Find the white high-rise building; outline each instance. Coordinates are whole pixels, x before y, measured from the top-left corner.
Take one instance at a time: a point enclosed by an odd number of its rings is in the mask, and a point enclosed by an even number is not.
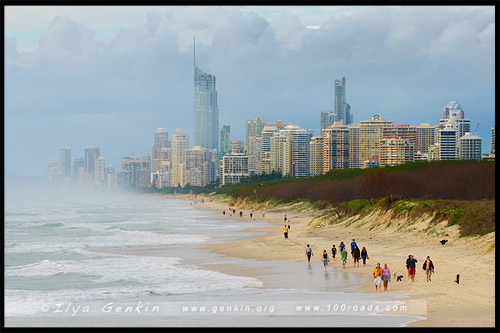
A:
[[[240,183],[244,179],[250,175],[249,168],[249,160],[248,156],[240,153],[231,153],[223,157],[222,172],[222,185],[231,184],[235,184]]]
[[[296,125],[287,124],[283,129],[278,131],[278,135],[282,136],[291,135],[292,137],[292,171],[291,175],[294,177],[309,177],[310,149],[310,143],[312,135],[312,130],[303,129]]]
[[[452,160],[457,158],[458,131],[458,123],[454,122],[447,122],[437,125],[437,142],[440,148],[439,153],[439,160]]]
[[[289,134],[275,134],[271,139],[271,166],[273,171],[278,172],[282,174],[282,176],[292,176],[292,155],[293,136]]]
[[[476,135],[470,133],[466,133],[465,135],[459,138],[458,145],[458,159],[470,159],[481,160],[482,154],[482,138]]]

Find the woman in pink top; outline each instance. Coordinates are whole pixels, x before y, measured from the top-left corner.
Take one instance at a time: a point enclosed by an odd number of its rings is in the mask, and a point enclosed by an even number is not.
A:
[[[391,274],[390,270],[387,266],[387,264],[384,264],[384,268],[382,270],[382,278],[384,286],[384,291],[387,291],[388,283],[388,282],[392,281],[390,279],[390,274]]]

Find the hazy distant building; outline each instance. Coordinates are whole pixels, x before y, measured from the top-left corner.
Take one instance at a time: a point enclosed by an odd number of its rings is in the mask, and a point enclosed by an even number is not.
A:
[[[97,158],[100,157],[100,151],[99,147],[91,145],[85,148],[85,171],[90,179],[92,179],[94,174],[94,163]]]
[[[331,111],[322,111],[320,115],[320,131],[322,131],[327,128],[331,126],[335,121],[335,112]]]
[[[230,144],[230,125],[223,125],[219,136],[220,140],[219,149],[219,160],[222,160],[223,156],[227,154],[231,153]]]
[[[184,172],[185,176],[184,183],[193,186],[205,186],[214,181],[216,177],[216,167],[217,163],[215,154],[212,150],[196,146],[191,149],[186,149],[186,169]]]
[[[323,137],[321,136],[311,137],[310,146],[310,176],[317,176],[323,174]]]
[[[222,172],[222,185],[231,184],[236,184],[241,182],[245,178],[250,176],[248,165],[249,159],[246,155],[239,153],[231,153],[223,157]]]
[[[458,158],[463,160],[466,159],[481,160],[482,156],[482,138],[476,135],[470,133],[466,133],[465,135],[459,138],[458,149]]]
[[[248,148],[249,142],[249,138],[253,136],[260,136],[263,129],[268,124],[266,121],[265,116],[261,116],[257,115],[256,119],[248,119],[248,117],[246,117],[246,139],[245,144]]]
[[[322,131],[323,135],[323,174],[333,169],[344,169],[349,167],[349,133],[348,126],[343,125],[341,122],[335,122],[332,126]]]
[[[352,118],[351,114],[350,107],[346,100],[346,81],[344,76],[341,80],[336,79],[334,82],[334,103],[335,121],[343,122],[344,126],[352,123]]]
[[[93,177],[95,186],[99,188],[104,187],[107,180],[107,178],[105,168],[105,160],[103,156],[97,158],[94,162],[94,173]]]
[[[373,115],[371,119],[365,120],[360,122],[359,131],[359,163],[364,164],[359,167],[364,167],[366,161],[379,154],[379,149],[380,141],[383,135],[383,129],[387,127],[393,127],[393,121],[383,120],[381,116],[377,115]]]
[[[79,169],[82,168],[84,172],[85,162],[85,161],[82,157],[78,157],[73,160],[72,173],[72,182],[74,183],[78,183],[78,181]]]
[[[58,169],[62,176],[65,182],[69,182],[71,178],[71,147],[67,146],[63,146],[63,147],[59,149]]]
[[[230,143],[230,149],[231,153],[244,153],[245,151],[245,149],[244,142],[239,140],[231,140]]]
[[[219,117],[219,108],[217,102],[216,77],[208,72],[199,68],[196,63],[195,52],[194,54],[194,146],[198,146],[218,151]]]

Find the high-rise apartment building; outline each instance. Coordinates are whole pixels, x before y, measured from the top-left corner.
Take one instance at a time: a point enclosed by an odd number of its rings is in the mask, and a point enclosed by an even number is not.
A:
[[[185,176],[184,183],[193,186],[205,186],[214,181],[216,177],[216,167],[217,163],[215,154],[212,150],[196,146],[191,149],[186,149],[186,169],[184,172]]]
[[[470,133],[466,133],[465,135],[459,138],[458,145],[458,159],[462,160],[467,159],[481,160],[482,156],[482,138],[476,135]]]
[[[105,161],[104,157],[100,156],[94,162],[94,173],[93,177],[95,186],[99,188],[105,186],[105,183],[107,180],[106,172],[105,167]]]
[[[158,128],[155,132],[154,138],[155,137],[152,150],[152,172],[154,173],[158,172],[160,163],[165,160],[168,156],[167,150],[170,148],[170,143],[168,139],[168,132],[162,128]]]
[[[71,178],[71,147],[67,146],[63,146],[63,147],[59,149],[58,171],[60,172],[65,182],[69,182]]]
[[[406,124],[399,124],[395,126],[383,128],[383,134],[382,139],[402,139],[407,141],[409,146],[411,156],[402,163],[413,161],[416,150],[417,142],[417,132],[415,126],[410,126]],[[383,162],[381,157],[379,157],[379,162],[382,167]],[[393,144],[399,145],[395,140],[389,145],[395,145]],[[401,162],[401,159],[397,160]],[[400,162],[396,164],[401,164]],[[390,165],[395,165],[394,163]]]
[[[406,163],[414,160],[413,146],[411,144],[408,139],[392,137],[388,137],[380,140],[379,151],[379,166],[392,166]]]
[[[352,123],[352,117],[350,109],[350,105],[346,101],[346,81],[344,76],[341,80],[336,79],[334,83],[334,103],[335,121],[343,122],[344,126]]]
[[[298,178],[305,177],[309,177],[310,147],[310,143],[312,135],[312,131],[307,129],[303,129],[296,125],[289,124],[283,129],[278,131],[279,135],[283,136],[290,135],[292,136],[292,171],[291,175]]]
[[[360,167],[364,167],[366,161],[374,156],[378,156],[379,152],[379,147],[380,141],[383,137],[383,128],[389,127],[393,127],[393,121],[385,120],[379,115],[374,115],[371,119],[365,120],[360,122],[359,131],[359,159]]]
[[[348,126],[343,125],[341,122],[335,122],[332,126],[322,131],[323,135],[323,174],[333,169],[344,169],[349,167],[349,133]]]
[[[331,111],[322,111],[320,115],[320,131],[322,131],[327,128],[331,126],[335,121],[335,112]]]
[[[218,147],[219,141],[218,137],[219,131],[219,108],[217,102],[216,77],[208,72],[199,68],[196,63],[195,52],[194,53],[194,146],[198,146],[218,151]]]
[[[490,146],[490,155],[495,155],[495,126],[493,126],[492,129],[492,136]]]
[[[219,134],[220,139],[219,150],[219,160],[222,160],[223,156],[227,154],[231,153],[230,144],[230,125],[223,125],[222,129],[220,131],[220,136]]]
[[[262,155],[262,149],[261,151],[262,143],[262,138],[259,134],[259,136],[251,136],[249,139],[248,151],[249,161],[249,168],[250,172],[256,174],[260,174],[262,169],[261,163]]]
[[[269,174],[272,172],[271,161],[271,137],[278,131],[278,127],[274,125],[266,125],[263,129],[261,133],[261,168],[260,172],[255,171],[260,174],[260,173],[264,173]]]
[[[74,183],[78,183],[79,175],[79,173],[83,173],[84,171],[85,165],[85,161],[82,157],[78,157],[73,160],[72,173],[72,182]],[[82,168],[81,170],[79,169]]]
[[[293,140],[293,136],[290,134],[276,134],[271,137],[270,141],[271,145],[271,165],[272,171],[279,172],[283,176],[293,176],[292,156],[293,156],[292,150]]]
[[[323,137],[321,136],[311,137],[310,146],[310,176],[317,176],[323,174]]]
[[[88,179],[89,177],[89,181],[93,178],[94,174],[94,163],[97,158],[100,157],[100,151],[99,147],[91,145],[85,148],[85,171],[87,174]]]
[[[231,184],[236,184],[241,182],[245,178],[250,176],[249,169],[249,160],[248,156],[240,153],[231,153],[223,157],[222,171],[222,175],[221,179],[222,185]]]
[[[441,123],[435,127],[437,127],[437,142],[440,148],[439,155],[439,160],[453,160],[457,158],[458,134],[458,123],[454,122],[444,122],[446,123]]]
[[[248,119],[248,117],[246,117],[246,139],[245,143],[248,148],[249,142],[249,138],[253,136],[260,136],[263,129],[268,124],[266,121],[265,116],[261,116],[257,115],[256,119]]]
[[[435,136],[436,132],[436,127],[431,125],[427,123],[422,123],[414,127],[416,130],[416,143],[415,154],[419,154],[423,155],[427,154],[430,146],[436,142]]]
[[[349,159],[348,166],[350,168],[362,168],[359,160],[360,156],[359,142],[360,132],[360,124],[350,124],[346,127],[348,127],[348,143],[349,141],[348,150],[348,161]]]
[[[172,155],[171,176],[170,178],[171,182],[171,186],[175,187],[179,186],[184,186],[184,182],[183,177],[184,172],[186,163],[186,150],[189,149],[189,136],[183,132],[179,128],[173,133],[172,146]]]
[[[244,153],[245,151],[245,149],[244,142],[239,140],[231,140],[230,143],[230,149],[231,153]]]
[[[453,118],[464,119],[464,113],[463,109],[461,105],[455,101],[451,101],[445,105],[442,119],[448,119]]]

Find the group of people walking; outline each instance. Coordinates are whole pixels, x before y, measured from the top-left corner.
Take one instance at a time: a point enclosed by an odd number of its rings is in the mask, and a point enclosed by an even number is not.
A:
[[[354,261],[353,267],[359,266],[360,259],[362,258],[364,267],[366,264],[366,260],[369,259],[367,251],[365,247],[360,250],[357,244],[353,238],[351,245],[351,255]],[[343,241],[339,245],[338,249],[342,262],[343,268],[345,268],[347,263],[347,259],[348,255],[347,248]],[[325,248],[322,253],[323,258],[324,269],[326,272],[329,260],[327,251]],[[310,259],[313,254],[312,250],[308,244],[306,248],[306,256],[308,257],[308,261],[310,264]],[[334,262],[337,254],[337,248],[332,244],[331,254],[332,252],[332,259]]]
[[[415,282],[414,281],[416,270],[416,264],[419,260],[415,259],[413,255],[409,255],[406,261],[406,267],[408,271],[408,276],[411,280],[411,282]],[[426,276],[427,282],[431,281],[431,276],[434,272],[434,265],[432,261],[428,255],[422,267],[422,269],[426,272]]]

